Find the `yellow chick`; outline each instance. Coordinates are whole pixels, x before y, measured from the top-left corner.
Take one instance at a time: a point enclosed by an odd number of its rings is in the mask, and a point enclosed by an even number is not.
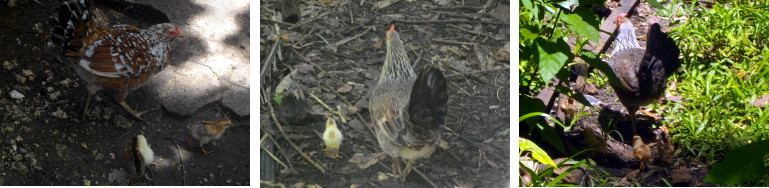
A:
[[[227,118],[223,118],[213,122],[207,121],[203,121],[196,123],[188,124],[187,126],[190,130],[191,137],[188,141],[188,146],[192,148],[191,144],[192,138],[200,140],[199,145],[203,153],[207,156],[211,152],[204,149],[203,145],[207,143],[212,140],[218,139],[223,135],[227,128],[234,126],[231,120]]]
[[[129,175],[129,180],[130,184],[134,184],[132,180],[144,176],[145,167],[149,166],[154,160],[154,154],[151,148],[150,148],[146,139],[143,135],[138,135],[132,139],[130,143],[126,148],[124,154],[124,160],[126,169]]]
[[[644,165],[645,162],[646,164],[651,157],[651,150],[649,146],[645,144],[644,143],[641,138],[641,137],[637,135],[633,137],[633,149],[634,157],[639,160],[640,166],[640,170],[644,170],[645,166]]]
[[[333,158],[337,158],[339,157],[338,152],[343,139],[343,135],[339,129],[338,129],[334,119],[330,117],[327,117],[326,127],[324,132],[323,135],[323,140],[326,146],[325,152],[326,150],[327,154],[330,150],[334,149],[335,153]]]

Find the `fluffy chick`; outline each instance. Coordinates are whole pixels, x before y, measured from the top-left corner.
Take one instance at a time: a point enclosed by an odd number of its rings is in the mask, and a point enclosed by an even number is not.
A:
[[[675,146],[673,144],[670,139],[669,132],[665,127],[662,127],[658,132],[657,146],[657,150],[663,162],[667,164],[671,163],[673,158],[672,158],[675,150]]]
[[[640,164],[640,170],[644,170],[645,166],[643,165],[646,163],[650,160],[651,156],[651,150],[649,146],[645,144],[644,143],[641,138],[641,137],[637,135],[633,137],[633,151],[635,159],[638,159]]]
[[[565,96],[561,101],[560,99],[559,107],[564,114],[564,121],[563,123],[569,126],[573,118],[577,111],[577,101],[571,97]]]
[[[338,152],[343,139],[343,135],[339,129],[338,129],[334,119],[330,117],[327,117],[326,127],[324,132],[323,135],[323,140],[326,146],[325,152],[326,150],[327,154],[331,149],[335,151],[333,156],[335,156],[332,158],[337,158],[339,157]]]
[[[187,126],[190,130],[191,138],[188,139],[188,146],[191,147],[192,138],[200,141],[199,144],[203,153],[207,156],[211,152],[204,149],[203,145],[207,143],[212,140],[218,139],[223,135],[227,128],[234,126],[231,120],[227,118],[223,118],[213,122],[207,121],[203,121],[196,123],[188,124]]]
[[[134,137],[126,148],[124,153],[124,157],[125,167],[129,175],[129,180],[130,184],[134,184],[132,180],[144,176],[145,167],[150,165],[154,160],[154,154],[152,150],[149,146],[146,139],[143,135],[139,135]]]

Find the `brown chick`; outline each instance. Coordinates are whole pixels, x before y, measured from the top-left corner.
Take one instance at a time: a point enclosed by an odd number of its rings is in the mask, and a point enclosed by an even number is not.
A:
[[[651,156],[651,148],[642,141],[641,137],[637,135],[633,137],[633,149],[634,157],[639,160],[640,166],[640,170],[644,171],[645,165],[644,167],[644,163],[646,163],[650,160]]]
[[[202,121],[198,123],[193,123],[187,125],[190,130],[191,137],[188,141],[188,146],[191,147],[191,142],[193,138],[200,140],[199,145],[203,153],[207,156],[211,152],[204,149],[203,145],[207,143],[212,140],[218,139],[223,135],[227,128],[234,126],[230,119],[226,118],[222,118],[214,122],[206,121]]]
[[[563,123],[568,126],[571,122],[577,110],[577,101],[570,97],[566,96],[560,101],[559,106],[563,113],[565,118]]]
[[[142,135],[137,135],[139,136],[134,137],[126,148],[124,154],[124,162],[126,170],[129,176],[129,184],[133,185],[133,179],[139,178],[143,176],[144,174],[145,167],[150,165],[154,160],[154,154],[147,142],[146,138]]]
[[[591,150],[591,154],[594,155],[600,154],[604,156],[604,161],[606,161],[606,153],[608,149],[608,145],[606,139],[592,128],[588,127],[587,127],[583,129],[583,133],[585,138],[585,141],[588,146]]]
[[[658,137],[657,142],[657,150],[660,155],[660,157],[665,164],[669,164],[671,163],[673,158],[672,158],[675,150],[675,146],[673,144],[670,139],[669,132],[665,127],[662,127],[658,132],[659,139]]]

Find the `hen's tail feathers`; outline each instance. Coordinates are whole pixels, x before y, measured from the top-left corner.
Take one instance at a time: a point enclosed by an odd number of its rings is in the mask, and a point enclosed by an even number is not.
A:
[[[91,13],[89,9],[91,5],[90,1],[86,0],[72,0],[62,3],[56,14],[50,17],[50,21],[54,26],[52,33],[52,37],[54,41],[59,43],[64,48],[64,52],[79,51],[83,44],[82,39],[89,33],[88,28],[93,24],[93,20],[91,18]]]
[[[439,130],[444,123],[447,112],[448,93],[447,90],[447,82],[442,72],[437,68],[430,66],[428,66],[419,74],[414,84],[410,95],[409,102],[407,107],[410,121],[416,126],[418,126],[433,130]]]
[[[681,63],[678,58],[680,53],[680,51],[676,44],[674,40],[668,36],[668,34],[662,32],[659,23],[653,23],[648,31],[646,51],[646,55],[645,59],[650,58],[651,62],[661,61],[664,66],[665,70],[665,75],[670,76],[674,72],[680,67]]]

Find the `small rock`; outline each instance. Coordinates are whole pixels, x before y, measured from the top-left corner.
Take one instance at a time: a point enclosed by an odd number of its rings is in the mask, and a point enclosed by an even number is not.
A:
[[[24,158],[21,154],[17,154],[13,156],[14,161],[19,161],[19,162],[23,160]]]
[[[110,159],[113,160],[115,159],[115,154],[113,153],[109,153],[110,155]]]
[[[85,143],[81,143],[81,147],[85,149],[88,149],[87,145]]]
[[[59,84],[65,87],[70,87],[70,86],[72,82],[68,77],[67,79],[60,81]]]
[[[66,148],[67,147],[62,144],[56,144],[55,147],[57,151],[58,156],[61,157],[63,156],[62,152],[66,149]]]
[[[22,69],[22,75],[26,76],[30,76],[34,74],[31,70],[24,69],[23,71]]]
[[[7,70],[11,70],[15,67],[14,64],[8,61],[6,61],[3,63],[3,67]]]
[[[125,117],[118,115],[113,117],[113,122],[117,127],[126,128],[124,129],[129,129],[132,127],[132,123],[129,122]]]
[[[500,105],[492,105],[490,106],[489,107],[490,110],[496,109],[500,107]]]
[[[56,91],[54,92],[49,94],[49,99],[52,100],[57,100],[61,93],[60,91]]]
[[[47,87],[46,90],[49,94],[50,93],[54,92],[54,88],[52,87]]]
[[[60,119],[65,119],[67,118],[67,114],[59,108],[57,111],[52,113],[53,116]]]
[[[21,75],[16,75],[16,81],[17,81],[23,84],[25,83],[27,79],[25,79],[27,78]]]
[[[12,90],[9,94],[11,98],[16,99],[21,99],[25,97],[25,96],[18,91],[16,90]]]
[[[34,24],[32,29],[39,34],[42,34],[44,32],[41,26],[43,25],[41,23],[37,23],[35,24]]]
[[[15,170],[24,175],[26,175],[29,171],[29,169],[24,163],[20,162],[13,162],[11,165],[11,169]]]
[[[83,179],[83,182],[85,186],[90,186],[91,182],[90,184],[90,180],[86,179]]]

